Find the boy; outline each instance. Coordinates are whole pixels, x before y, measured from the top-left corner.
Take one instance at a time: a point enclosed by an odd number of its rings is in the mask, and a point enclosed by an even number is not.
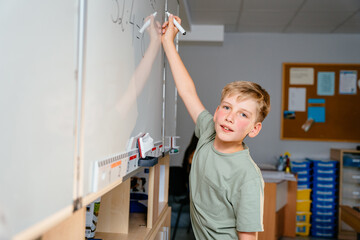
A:
[[[177,89],[189,113],[196,125],[195,132],[199,140],[193,159],[190,175],[190,212],[192,225],[196,239],[217,239],[221,240],[232,239],[257,239],[257,231],[263,231],[262,219],[263,215],[263,195],[264,183],[259,169],[251,158],[247,146],[242,142],[246,136],[255,137],[261,129],[263,121],[270,109],[270,99],[268,93],[257,84],[249,82],[236,82],[228,84],[222,91],[221,103],[216,110],[214,116],[206,111],[198,96],[193,82],[175,48],[174,39],[178,31],[172,22],[174,18],[180,23],[181,19],[171,15],[168,22],[164,22],[163,29],[162,43],[167,56]]]

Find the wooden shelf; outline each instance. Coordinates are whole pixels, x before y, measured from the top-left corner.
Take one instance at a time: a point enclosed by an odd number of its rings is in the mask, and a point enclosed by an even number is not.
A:
[[[162,226],[170,226],[171,210],[170,206],[163,209],[163,210],[160,216],[155,224],[153,228],[146,228],[146,222],[147,218],[145,214],[136,213],[130,214],[130,221],[129,230],[128,234],[116,233],[110,233],[96,232],[96,238],[100,238],[104,240],[137,240],[144,239],[142,240],[154,239],[157,233]]]
[[[95,193],[88,196],[83,199],[83,208],[73,213],[67,218],[55,227],[43,234],[42,238],[54,240],[59,239],[85,239],[85,222],[86,206],[97,198],[101,197],[101,200],[95,237],[107,240],[150,240],[163,239],[165,234],[167,236],[166,240],[170,238],[171,213],[171,209],[168,205],[169,171],[169,162],[170,158],[168,154],[164,157],[160,158],[158,164],[149,168],[148,210],[147,213],[130,213],[130,178],[144,168],[139,168],[118,181]]]
[[[101,201],[98,219],[96,238],[109,239],[155,239],[151,236],[158,232],[158,228],[166,222],[166,226],[170,227],[169,221],[165,221],[166,219],[170,219],[171,215],[169,212],[168,202],[169,172],[169,154],[159,160],[158,164],[152,167],[149,167],[148,192],[148,204],[147,213],[141,214],[130,213],[130,177],[127,177],[124,181],[109,192],[102,196]]]

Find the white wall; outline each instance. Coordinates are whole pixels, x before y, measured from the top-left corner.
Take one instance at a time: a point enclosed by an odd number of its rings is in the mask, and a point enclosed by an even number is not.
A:
[[[252,139],[248,138],[244,140],[249,146],[253,159],[258,163],[276,163],[275,157],[287,151],[291,153],[293,158],[313,157],[318,158],[329,158],[330,148],[355,148],[359,143],[305,141],[286,141],[280,140],[281,103],[282,79],[282,62],[338,63],[360,63],[360,34],[341,35],[335,34],[279,34],[257,33],[248,33],[246,34],[226,34],[224,43],[220,46],[205,44],[203,43],[180,45],[179,51],[186,66],[196,85],[199,96],[205,106],[210,112],[214,112],[220,100],[221,89],[229,82],[239,80],[253,81],[263,86],[270,93],[272,109],[270,113],[263,123],[263,128],[258,136]],[[182,136],[178,143],[182,148],[179,155],[172,156],[172,165],[181,165],[183,154],[188,144],[194,129],[194,125],[188,114],[182,101],[178,98],[178,108],[177,135]],[[360,102],[355,107],[360,111]],[[354,127],[360,127],[357,123]]]

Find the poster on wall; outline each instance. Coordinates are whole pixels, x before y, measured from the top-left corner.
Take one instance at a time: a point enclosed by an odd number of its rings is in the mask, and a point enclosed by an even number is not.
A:
[[[317,95],[324,96],[333,96],[335,92],[335,72],[318,72],[317,83]]]
[[[290,84],[293,85],[313,85],[314,83],[314,68],[290,68]]]
[[[290,111],[294,111],[305,112],[306,108],[306,88],[289,88],[289,95],[288,110]]]
[[[340,76],[339,93],[342,94],[346,94],[355,95],[357,92],[356,84],[357,76],[357,71],[351,71],[348,70],[344,71],[340,71]]]

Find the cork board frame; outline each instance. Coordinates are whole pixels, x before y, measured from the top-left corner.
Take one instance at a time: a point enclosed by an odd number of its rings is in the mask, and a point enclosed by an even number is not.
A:
[[[301,140],[324,141],[355,142],[360,142],[360,88],[359,84],[360,74],[360,64],[349,64],[305,63],[283,63],[282,96],[281,127],[281,139],[286,140]],[[289,97],[293,102],[293,93],[289,96],[289,90],[295,88],[305,91],[305,111],[291,111],[284,113],[289,110]],[[309,99],[314,100],[322,100],[313,106],[320,106],[324,113],[319,114],[324,118],[322,122],[313,122],[310,128],[306,131],[302,129],[302,125],[306,122],[309,117],[309,107],[312,107],[312,103],[309,103]],[[333,95],[319,95],[318,84],[319,71],[320,74],[327,73],[333,73]],[[290,79],[290,70],[292,74],[297,69],[313,69],[313,84],[308,83],[304,84],[300,81],[294,81],[294,74]],[[344,94],[344,72],[349,72],[353,71],[357,73],[356,78],[356,93],[348,94]],[[342,74],[342,79],[340,85],[340,74]],[[290,103],[292,109],[294,105]]]

